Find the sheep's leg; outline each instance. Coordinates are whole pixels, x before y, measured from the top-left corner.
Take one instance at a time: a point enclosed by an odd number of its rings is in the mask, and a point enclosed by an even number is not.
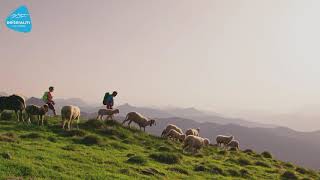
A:
[[[80,117],[78,116],[76,124],[77,125],[77,129],[79,129],[79,124],[78,126],[80,119]]]
[[[100,115],[98,115],[96,119],[99,120],[100,120]]]
[[[68,121],[68,129],[71,130],[71,127],[72,119],[71,117]]]
[[[124,124],[128,121],[130,120],[128,119],[126,119],[121,123]]]
[[[62,129],[64,129],[66,122],[67,121],[63,120],[62,125]]]
[[[19,117],[18,112],[19,111],[15,110],[15,114],[17,118],[17,119],[19,123]]]
[[[65,127],[66,121],[65,117],[62,116],[62,129],[66,128]]]
[[[42,127],[44,124],[44,119],[43,115],[40,116],[41,122]]]
[[[22,121],[24,122],[23,113],[21,109],[20,111],[20,116]]]
[[[132,122],[132,120],[129,120],[128,126],[130,127],[130,125]],[[140,129],[141,131],[141,126]]]
[[[227,150],[228,150],[228,146],[225,144],[223,144],[224,149]]]
[[[27,113],[27,119],[30,123],[31,121],[30,114]]]
[[[68,123],[68,130],[71,130],[72,128],[72,120],[69,120]]]

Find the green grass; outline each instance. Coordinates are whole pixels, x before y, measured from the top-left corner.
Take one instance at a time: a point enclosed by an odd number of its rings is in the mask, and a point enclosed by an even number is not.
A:
[[[60,127],[61,121],[56,118],[48,118],[48,124],[42,128],[36,125],[19,123],[11,120],[0,121],[0,179],[16,178],[35,179],[276,179],[299,178],[320,179],[320,174],[314,171],[276,160],[267,155],[261,155],[251,151],[246,153],[239,151],[225,151],[215,147],[206,147],[197,154],[193,155],[183,153],[180,143],[170,141],[144,133],[134,128],[130,129],[114,122],[101,123],[93,121],[80,123],[80,130],[74,130],[69,132],[63,131]]]

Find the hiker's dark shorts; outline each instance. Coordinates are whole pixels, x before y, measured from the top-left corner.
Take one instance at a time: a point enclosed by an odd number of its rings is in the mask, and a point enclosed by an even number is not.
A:
[[[55,110],[54,106],[51,102],[47,102],[47,104],[49,108],[49,109],[54,110]]]

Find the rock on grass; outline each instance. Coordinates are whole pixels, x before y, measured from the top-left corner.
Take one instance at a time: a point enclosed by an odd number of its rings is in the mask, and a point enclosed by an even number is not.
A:
[[[151,158],[161,163],[171,164],[175,164],[180,162],[182,158],[183,157],[179,154],[171,153],[163,152],[165,153],[154,153],[150,155]]]
[[[81,140],[80,141],[81,144],[90,145],[101,145],[103,144],[103,140],[98,136],[94,135],[89,135],[87,136],[86,136]]]

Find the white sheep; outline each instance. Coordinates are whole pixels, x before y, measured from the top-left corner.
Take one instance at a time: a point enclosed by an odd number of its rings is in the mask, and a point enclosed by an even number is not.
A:
[[[161,135],[161,137],[163,137],[172,129],[173,129],[180,133],[181,134],[183,134],[183,132],[180,128],[175,125],[171,124],[168,124],[166,128],[167,129],[164,129]]]
[[[184,141],[183,150],[187,150],[190,151],[190,150],[194,153],[196,152],[204,146],[208,146],[210,143],[209,139],[200,137],[199,136],[189,135],[188,135]]]
[[[140,131],[142,126],[143,127],[145,132],[145,127],[148,126],[152,126],[153,124],[156,125],[156,121],[152,119],[150,119],[136,112],[129,112],[126,117],[124,121],[121,123],[123,124],[128,121],[129,121],[128,126],[130,127],[131,122],[134,122],[139,125]]]
[[[108,115],[107,116],[106,120],[111,119],[109,120],[113,120],[113,116],[114,114],[118,114],[119,113],[119,109],[100,109],[98,112],[97,120],[100,120],[98,119],[102,120],[104,115]]]
[[[171,129],[165,136],[165,137],[172,138],[174,140],[178,140],[183,142],[185,140],[186,136],[186,135],[179,132],[174,129]]]
[[[225,148],[227,144],[228,144],[233,140],[234,136],[230,135],[232,136],[219,135],[216,137],[216,141],[219,147],[220,146],[224,145]]]
[[[62,126],[63,130],[65,128],[65,124],[68,123],[68,129],[70,130],[72,128],[72,124],[75,119],[77,124],[77,129],[79,129],[78,126],[79,120],[80,122],[80,109],[79,107],[70,105],[71,106],[64,106],[61,110]]]
[[[47,104],[44,105],[40,107],[35,105],[28,105],[25,110],[26,112],[28,121],[31,122],[31,116],[36,115],[37,115],[38,121],[38,125],[40,125],[40,121],[41,121],[41,125],[43,125],[44,119],[45,114],[47,113],[49,108]]]
[[[227,146],[229,149],[234,148],[237,150],[239,150],[239,141],[235,140],[232,140],[231,142],[227,144]]]
[[[185,134],[186,134],[186,136],[190,135],[199,136],[200,128],[194,129],[191,128],[187,130]]]

